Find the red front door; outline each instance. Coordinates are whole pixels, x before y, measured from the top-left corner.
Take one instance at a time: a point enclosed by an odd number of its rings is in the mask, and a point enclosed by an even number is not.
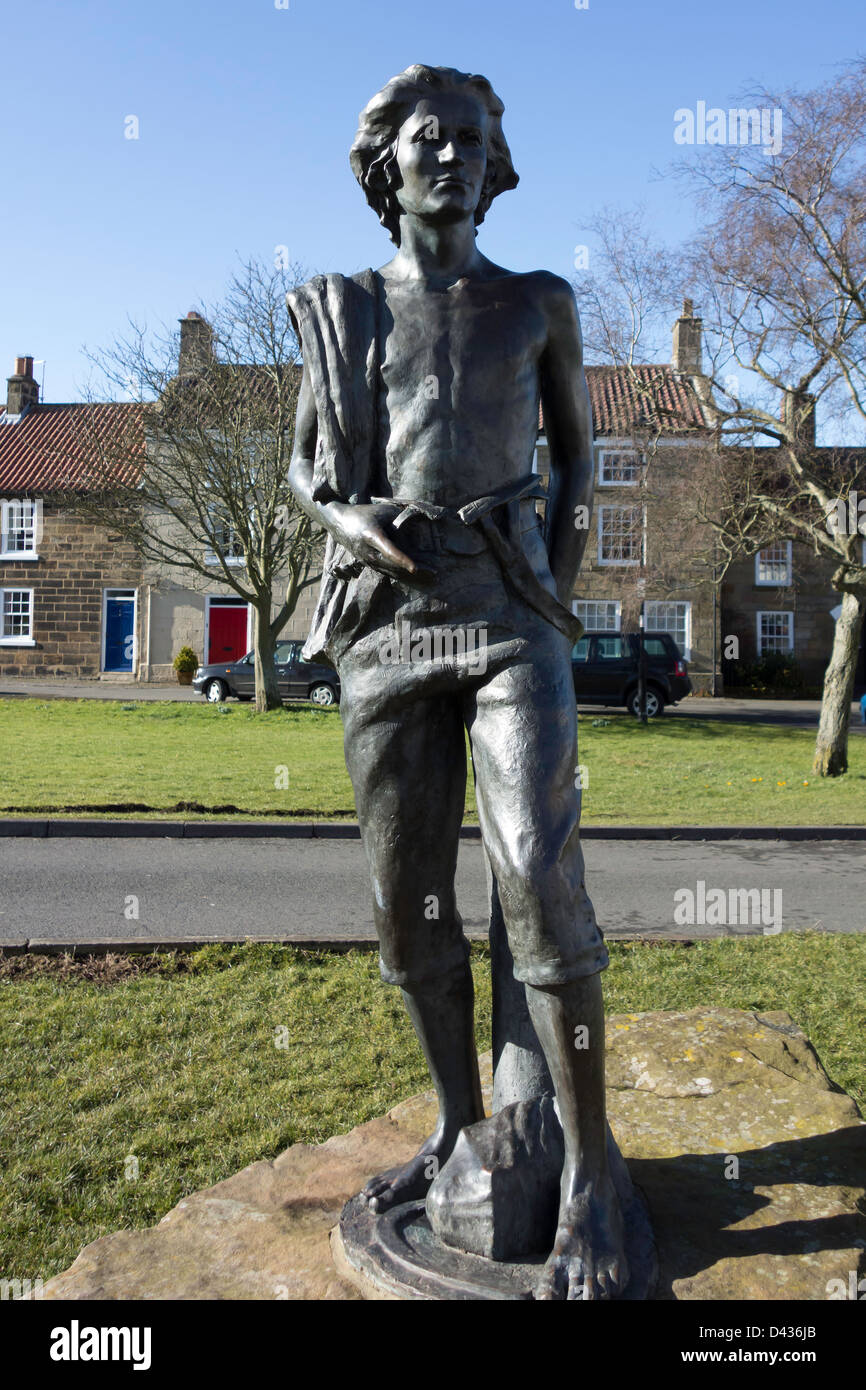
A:
[[[209,617],[209,640],[208,663],[235,662],[247,652],[247,605],[217,606],[211,603]]]

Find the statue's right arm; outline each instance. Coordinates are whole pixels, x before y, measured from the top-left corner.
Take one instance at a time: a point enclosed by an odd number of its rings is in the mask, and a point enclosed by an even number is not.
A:
[[[364,504],[353,505],[335,500],[324,503],[313,499],[313,475],[318,429],[314,394],[306,367],[304,367],[296,416],[293,451],[287,480],[303,509],[312,519],[326,528],[338,542],[364,563],[387,573],[406,573],[415,575],[418,571],[413,561],[393,544],[383,530],[380,522],[388,516],[388,509]]]

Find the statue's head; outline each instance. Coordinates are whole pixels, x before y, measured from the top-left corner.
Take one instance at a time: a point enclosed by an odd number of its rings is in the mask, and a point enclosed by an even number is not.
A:
[[[471,215],[476,226],[481,223],[494,198],[519,182],[500,123],[504,107],[486,78],[449,68],[414,65],[388,82],[364,108],[350,155],[351,165],[368,201],[396,244],[400,242],[400,216],[409,212],[431,221],[455,221]]]

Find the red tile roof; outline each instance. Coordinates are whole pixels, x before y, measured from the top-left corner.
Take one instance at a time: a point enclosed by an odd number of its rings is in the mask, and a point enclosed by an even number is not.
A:
[[[139,477],[144,456],[143,407],[137,403],[89,404],[41,404],[30,408],[14,423],[0,413],[0,492],[9,495],[66,489],[81,490],[96,476],[104,477],[109,459],[112,474],[120,484],[135,484]]]
[[[135,403],[96,404],[79,403],[34,405],[14,424],[0,414],[0,491],[8,496],[59,489],[83,489],[97,476],[104,477],[105,459],[118,455],[112,474],[121,484],[134,484],[139,478],[144,456],[144,407]],[[586,370],[595,437],[626,437],[636,428],[658,429],[665,434],[706,428],[696,393],[689,378],[662,364],[637,366],[631,370],[607,366],[588,366]],[[539,411],[539,428],[543,430],[543,420]]]
[[[691,379],[666,364],[645,364],[629,368],[610,366],[586,366],[586,375],[592,410],[594,437],[628,437],[636,428],[657,430],[664,434],[678,434],[688,431],[707,428]],[[543,416],[539,411],[539,428],[543,431]]]

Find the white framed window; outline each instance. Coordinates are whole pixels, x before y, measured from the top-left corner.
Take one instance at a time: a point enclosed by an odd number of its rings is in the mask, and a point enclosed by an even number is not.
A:
[[[675,639],[685,661],[691,661],[691,601],[646,601],[644,605],[645,633],[667,632]]]
[[[755,585],[767,587],[786,587],[792,584],[792,541],[783,541],[765,548],[755,554]]]
[[[643,465],[642,455],[637,451],[628,447],[600,447],[598,457],[598,481],[600,486],[635,486],[640,482]]]
[[[788,654],[794,650],[794,613],[789,611],[758,611],[757,616],[757,647],[759,656],[775,652]]]
[[[588,632],[604,631],[619,632],[621,627],[621,602],[612,600],[573,600],[573,611]]]
[[[33,629],[33,596],[34,592],[32,588],[10,588],[0,589],[0,645],[13,646],[34,646]]]
[[[205,558],[205,563],[209,565],[220,563],[221,557],[228,566],[242,566],[244,562],[244,553],[242,544],[236,537],[235,530],[228,521],[222,521],[217,517],[211,517],[214,536],[214,547],[206,549]]]
[[[644,506],[601,506],[598,510],[598,565],[638,565],[643,562],[644,550],[645,510]]]
[[[38,560],[37,546],[41,505],[38,501],[13,499],[0,502],[0,560]]]

